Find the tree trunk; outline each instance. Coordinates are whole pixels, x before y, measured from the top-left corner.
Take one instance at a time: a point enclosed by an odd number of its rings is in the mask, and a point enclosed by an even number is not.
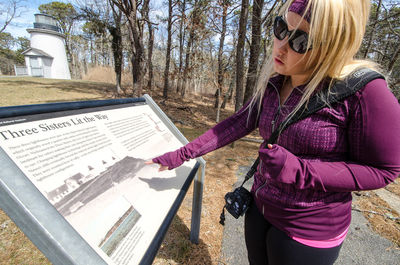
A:
[[[119,20],[119,27],[118,25],[114,28],[109,30],[112,36],[112,46],[114,61],[114,69],[116,76],[116,91],[119,96],[122,92],[121,86],[122,68],[122,37],[120,24],[121,20]],[[118,18],[121,19],[121,16]]]
[[[243,92],[244,58],[244,52],[246,28],[248,15],[249,0],[242,0],[241,10],[239,22],[239,30],[237,47],[236,52],[236,94],[235,111],[237,111],[242,107],[243,97]]]
[[[148,52],[147,60],[148,80],[147,87],[150,91],[151,90],[153,79],[153,69],[152,58],[154,42],[154,38],[152,26],[149,15],[149,6],[150,0],[147,0],[143,1],[143,7],[141,13],[142,13],[142,17],[144,17],[147,22],[149,38],[148,36]]]
[[[376,13],[375,15],[373,28],[371,30],[370,34],[368,38],[368,41],[366,49],[364,53],[363,59],[364,58],[366,58],[369,52],[371,45],[373,41],[376,29],[376,27],[378,23],[376,23],[378,20],[380,9],[382,2],[382,0],[379,0],[377,7]]]
[[[143,36],[143,32],[137,17],[137,0],[110,0],[124,13],[128,21],[129,38],[130,42],[130,48],[132,55],[131,59],[132,69],[132,77],[133,81],[132,88],[132,92],[133,96],[140,96],[143,85],[144,67],[145,60],[144,55]]]
[[[258,68],[258,64],[260,51],[261,29],[261,19],[263,4],[263,0],[254,0],[253,8],[252,21],[252,39],[250,49],[249,67],[248,72],[246,86],[244,95],[243,104],[250,100],[254,92],[254,88],[256,83]]]
[[[181,90],[181,94],[182,98],[185,96],[187,83],[188,73],[189,75],[190,63],[191,52],[194,36],[194,27],[195,26],[191,25],[188,43],[186,48],[185,65],[183,73],[183,79],[182,83],[183,83]]]
[[[132,54],[131,62],[132,64],[132,92],[133,96],[140,96],[142,91],[144,71],[144,49],[142,41],[142,36],[140,36],[139,32],[136,25],[137,24],[136,17],[136,7],[134,12],[133,10],[128,19],[129,28],[130,34],[129,33],[130,38]]]
[[[66,55],[67,57],[70,74],[72,79],[75,79],[75,63],[73,54],[71,52],[71,43],[69,35],[65,35],[65,41]]]
[[[152,27],[150,21],[148,24],[149,31],[149,35],[148,60],[148,73],[149,77],[148,84],[147,86],[149,90],[152,90],[153,85],[154,81],[153,65],[152,60],[153,51],[154,45],[154,30]]]
[[[225,93],[223,103],[222,101],[221,108],[224,109],[225,109],[226,104],[228,100],[232,99],[233,90],[234,82],[235,80],[233,76],[231,79],[231,80],[228,91]]]
[[[114,69],[116,76],[116,91],[119,96],[122,92],[121,86],[122,68],[122,60],[123,54],[122,37],[121,26],[122,14],[121,10],[115,10],[112,3],[110,2],[112,9],[114,21],[115,26],[113,26],[109,25],[108,29],[112,38],[112,44],[111,46],[113,54],[114,62]]]
[[[171,52],[172,40],[172,17],[173,7],[172,0],[168,0],[168,23],[167,27],[168,35],[167,45],[166,56],[166,62],[164,72],[164,83],[163,94],[163,98],[167,99],[168,98],[169,80],[170,57]]]
[[[386,70],[390,73],[392,71],[396,61],[397,61],[398,58],[400,54],[400,45],[397,45],[397,49],[396,50],[392,56],[391,60],[390,61],[388,66],[388,70]]]
[[[227,17],[228,1],[224,0],[222,3],[222,25],[218,54],[218,66],[217,87],[215,103],[214,108],[218,108],[217,115],[217,123],[219,120],[220,96],[222,92],[224,77],[223,52],[225,38],[227,25],[226,20],[227,22]]]
[[[149,36],[148,40],[147,55],[147,68],[148,72],[147,89],[151,90],[153,79],[153,65],[152,61],[153,53],[153,42],[154,44],[153,28],[149,15],[149,10],[150,0],[144,0],[142,9],[140,12],[142,16],[142,20],[147,22],[147,27]],[[138,28],[139,26],[139,32],[141,32],[141,36],[143,37],[143,32],[144,22],[140,22]]]
[[[216,123],[218,123],[220,120],[220,113],[221,107],[219,104],[217,107],[216,119]],[[219,89],[217,89],[217,94],[218,92],[217,96],[218,100],[218,105],[219,103],[219,99],[221,95],[221,90]]]
[[[185,30],[184,26],[185,22],[186,14],[185,16],[186,8],[186,0],[182,0],[181,5],[181,15],[179,29],[179,59],[178,78],[176,92],[178,93],[182,90],[183,84],[183,75],[182,71],[183,67],[183,58],[184,48]]]

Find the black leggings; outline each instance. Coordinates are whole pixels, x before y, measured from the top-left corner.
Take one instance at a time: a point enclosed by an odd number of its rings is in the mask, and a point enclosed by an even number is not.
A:
[[[252,207],[246,212],[245,219],[245,239],[248,253],[248,257],[250,265],[332,265],[338,257],[341,245],[331,248],[316,248],[304,245],[290,238],[283,232],[279,230],[266,221],[253,202]]]

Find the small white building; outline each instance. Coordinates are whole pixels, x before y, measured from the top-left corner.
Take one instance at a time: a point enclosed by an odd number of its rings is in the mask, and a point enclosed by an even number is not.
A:
[[[52,78],[52,69],[51,69],[53,62],[54,58],[50,55],[39,49],[33,48],[32,47],[21,53],[25,56],[26,70],[27,68],[26,74],[30,76],[50,78]]]
[[[25,75],[49,78],[62,79],[71,79],[65,47],[65,36],[61,33],[56,21],[53,17],[43,14],[35,14],[35,21],[33,29],[27,29],[28,33],[30,33],[30,48],[22,53],[25,57],[26,71],[16,67],[16,74],[25,72]]]

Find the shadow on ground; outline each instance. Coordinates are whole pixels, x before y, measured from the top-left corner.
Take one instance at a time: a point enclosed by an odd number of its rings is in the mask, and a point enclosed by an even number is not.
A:
[[[212,260],[206,244],[200,238],[198,244],[192,243],[189,238],[190,236],[190,230],[180,217],[175,216],[160,248],[153,264],[203,264],[205,265],[212,264]],[[170,263],[173,261],[174,263]]]

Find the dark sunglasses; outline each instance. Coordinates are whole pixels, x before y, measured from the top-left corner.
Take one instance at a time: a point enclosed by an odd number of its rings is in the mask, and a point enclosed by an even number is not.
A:
[[[288,26],[286,22],[282,17],[283,16],[278,16],[275,18],[274,25],[274,29],[273,27],[274,34],[277,39],[281,40],[285,39],[286,36],[289,36],[288,42],[291,49],[298,53],[303,54],[308,51],[307,47],[308,41],[308,34],[305,32],[301,30],[294,30],[290,31],[288,30]]]

